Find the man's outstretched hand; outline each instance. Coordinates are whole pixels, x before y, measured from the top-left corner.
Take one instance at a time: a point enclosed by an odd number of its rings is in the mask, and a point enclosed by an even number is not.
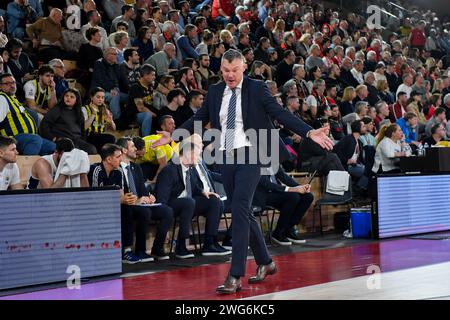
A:
[[[323,148],[327,150],[332,150],[333,148],[333,144],[332,140],[328,137],[327,133],[328,129],[324,127],[314,130],[312,130],[309,135],[309,138],[318,144]]]
[[[152,148],[157,147],[164,145],[169,144],[172,142],[171,134],[169,132],[165,131],[157,131],[157,134],[161,134],[162,136],[160,139],[154,142],[153,141]]]

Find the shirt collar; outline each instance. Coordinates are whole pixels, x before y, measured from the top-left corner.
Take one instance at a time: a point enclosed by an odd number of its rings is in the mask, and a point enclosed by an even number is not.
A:
[[[239,89],[241,92],[244,78],[243,76],[240,82],[236,87],[238,89]],[[232,90],[227,86],[226,85],[226,89],[230,91]]]

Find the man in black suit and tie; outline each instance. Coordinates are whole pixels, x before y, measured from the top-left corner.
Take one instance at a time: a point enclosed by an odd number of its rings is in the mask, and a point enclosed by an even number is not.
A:
[[[257,187],[253,200],[253,204],[260,207],[271,206],[281,211],[277,225],[272,234],[272,240],[280,245],[287,245],[305,243],[304,239],[300,238],[298,231],[296,227],[299,223],[312,203],[314,198],[310,190],[310,184],[300,185],[281,168],[275,173],[273,169],[269,167],[266,174],[262,175]]]
[[[180,224],[176,248],[176,256],[182,259],[191,258],[195,256],[186,249],[186,239],[189,235],[189,228],[192,217],[200,214],[206,217],[205,238],[202,251],[202,255],[207,256],[220,256],[232,253],[221,246],[216,241],[220,219],[221,209],[221,201],[218,194],[210,191],[205,191],[203,184],[198,172],[195,167],[198,163],[200,151],[194,143],[184,143],[180,150],[179,164],[172,162],[163,169],[157,177],[156,188],[156,195],[159,202],[169,205],[174,211],[175,215],[180,214]]]
[[[163,205],[152,207],[148,207],[136,205],[132,206],[124,206],[122,209],[122,228],[127,236],[127,243],[133,243],[133,221],[136,217],[136,251],[141,258],[147,256],[146,251],[146,238],[148,231],[148,226],[150,217],[155,220],[159,220],[159,222],[152,249],[151,254],[156,260],[166,260],[170,258],[164,251],[164,243],[169,229],[173,221],[173,211],[168,205]],[[124,186],[125,192],[129,192],[137,196],[137,204],[152,204],[156,201],[155,197],[148,192],[145,184],[145,180],[141,169],[139,165],[133,162],[137,157],[136,153],[137,149],[134,144],[132,138],[128,137],[121,137],[115,143],[122,148],[122,156],[121,167],[124,178]]]
[[[232,254],[231,267],[224,283],[216,289],[216,293],[235,293],[242,288],[240,277],[245,275],[248,245],[252,249],[258,268],[255,276],[249,279],[249,283],[257,283],[263,281],[268,274],[276,273],[276,267],[270,256],[261,231],[251,209],[252,199],[261,175],[261,165],[262,155],[267,155],[271,160],[280,154],[280,160],[288,159],[288,153],[284,145],[279,145],[279,149],[273,152],[269,149],[280,141],[279,137],[272,142],[270,138],[273,128],[271,118],[276,120],[286,128],[305,138],[309,138],[318,143],[324,148],[332,149],[332,141],[327,137],[323,128],[314,130],[308,125],[282,108],[270,93],[265,83],[261,81],[244,78],[244,72],[246,68],[244,58],[238,50],[229,49],[222,57],[221,71],[224,81],[209,87],[203,107],[189,120],[180,127],[193,133],[195,121],[200,121],[203,126],[210,123],[211,128],[221,130],[219,151],[222,156],[221,174],[227,197],[232,202]],[[169,134],[164,133],[164,137],[158,141],[158,145],[170,142]],[[269,139],[264,143],[259,140],[264,133]],[[256,154],[258,162],[252,164],[251,157]],[[249,141],[252,136],[256,136],[258,141]],[[248,134],[247,130],[253,130],[252,135]]]

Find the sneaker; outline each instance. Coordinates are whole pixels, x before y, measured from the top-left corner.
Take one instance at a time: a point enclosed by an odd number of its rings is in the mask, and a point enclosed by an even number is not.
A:
[[[232,248],[232,240],[230,239],[226,240],[225,239],[222,243],[222,247],[226,249],[226,250],[230,250],[231,252]]]
[[[293,243],[296,244],[301,244],[306,243],[306,240],[301,238],[297,229],[295,228],[290,228],[286,233],[286,239],[287,239]]]
[[[283,246],[287,246],[292,245],[292,242],[288,240],[285,236],[280,236],[276,234],[272,234],[272,240],[279,245]]]
[[[152,256],[153,256],[155,260],[160,261],[164,260],[168,260],[170,259],[169,255],[168,255],[163,251],[165,250],[160,250],[162,251],[155,252],[153,253],[152,251]]]
[[[124,253],[122,257],[122,263],[127,264],[135,264],[140,262],[140,258],[131,251],[128,251]]]
[[[140,253],[138,256],[140,260],[139,262],[144,263],[151,262],[155,261],[153,260],[155,259],[146,253]]]
[[[225,248],[218,244],[211,244],[211,245],[203,247],[202,252],[202,256],[222,256],[231,254],[231,251]]]
[[[187,248],[183,247],[185,248],[178,248],[176,251],[176,257],[180,259],[183,259],[194,258],[194,254],[187,250]]]

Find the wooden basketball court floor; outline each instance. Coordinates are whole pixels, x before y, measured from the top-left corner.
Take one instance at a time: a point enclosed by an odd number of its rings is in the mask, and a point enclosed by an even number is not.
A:
[[[70,290],[65,287],[0,297],[5,300],[44,300],[48,299],[69,300],[177,300],[272,299],[291,300],[328,299],[437,299],[450,300],[450,240],[432,240],[404,238],[352,245],[345,247],[277,255],[273,258],[278,267],[278,274],[267,277],[263,283],[256,285],[247,284],[248,277],[254,273],[256,266],[253,259],[249,257],[246,277],[242,279],[244,288],[238,293],[231,295],[217,295],[214,288],[224,280],[229,268],[229,263],[209,264],[166,271],[137,274],[124,274],[118,279],[83,284],[79,290]]]

